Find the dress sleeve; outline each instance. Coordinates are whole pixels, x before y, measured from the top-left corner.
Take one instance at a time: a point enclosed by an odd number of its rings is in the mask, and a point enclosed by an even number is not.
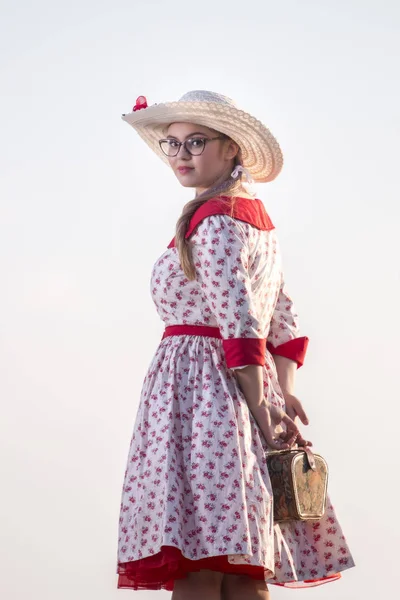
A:
[[[271,354],[280,355],[295,361],[298,368],[303,365],[309,340],[308,337],[298,337],[299,324],[298,323],[298,316],[291,298],[287,293],[285,283],[282,281],[277,301],[272,317],[270,325],[270,329],[267,340],[267,348]]]
[[[191,237],[192,251],[196,272],[196,279],[200,285],[208,308],[217,323],[221,333],[227,366],[232,369],[247,365],[265,365],[266,340],[258,318],[248,270],[249,258],[249,247],[244,230],[239,221],[225,215],[214,215],[204,219]]]

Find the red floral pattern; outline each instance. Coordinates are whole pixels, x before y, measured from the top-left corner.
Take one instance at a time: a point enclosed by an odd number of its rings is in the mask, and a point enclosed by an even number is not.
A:
[[[157,309],[166,326],[189,325],[219,327],[222,339],[192,335],[167,336],[161,341],[145,377],[129,453],[123,488],[119,526],[118,562],[119,586],[137,589],[172,589],[174,577],[182,576],[199,559],[226,561],[230,569],[262,568],[266,582],[287,585],[313,585],[354,565],[330,502],[323,520],[316,522],[294,522],[281,526],[273,524],[272,493],[265,458],[266,445],[226,360],[226,344],[236,340],[267,341],[275,347],[298,338],[298,316],[284,286],[280,254],[275,229],[261,230],[226,215],[213,215],[204,219],[191,237],[197,276],[195,281],[188,281],[180,266],[176,247],[170,247],[155,264],[151,279],[151,293]],[[271,402],[285,406],[271,352],[266,348],[263,369],[265,398]],[[176,570],[167,559],[168,549],[182,558]],[[160,571],[151,568],[151,560],[155,566],[162,563],[167,574],[160,580]]]

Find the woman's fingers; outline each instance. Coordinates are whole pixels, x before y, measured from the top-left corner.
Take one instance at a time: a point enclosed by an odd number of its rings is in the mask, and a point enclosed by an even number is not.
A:
[[[289,447],[285,439],[281,438],[283,437],[281,436],[286,434],[281,434],[279,437],[275,438],[271,432],[268,432],[265,436],[266,441],[269,447],[276,450],[285,449]]]
[[[275,429],[271,428],[268,432],[266,432],[265,438],[268,445],[272,448],[276,450],[280,450],[289,449],[295,442],[297,435],[292,432],[284,431],[278,434]]]
[[[301,436],[300,432],[295,422],[285,413],[282,420],[286,427],[286,439],[287,443],[291,446],[298,441]]]
[[[286,431],[280,436],[288,445],[290,448],[293,444],[297,443],[297,440],[300,435],[299,431],[297,427],[294,423],[293,421],[288,418],[284,420],[283,420],[286,426]]]
[[[311,443],[303,438],[295,421],[288,413],[278,406],[269,404],[268,409],[268,415],[270,419],[269,425],[266,429],[264,436],[269,446],[274,449],[290,449],[295,443],[299,446],[311,446]],[[284,425],[285,431],[280,433],[279,430]],[[307,421],[307,418],[303,410],[303,416]],[[296,404],[300,405],[299,400]],[[294,414],[296,419],[296,410]]]
[[[309,422],[308,418],[304,410],[300,401],[298,401],[298,405],[296,407],[296,412],[301,421],[304,425],[308,425],[310,423]]]
[[[288,429],[292,430],[290,431],[294,430],[298,433],[296,434],[300,434],[299,430],[296,424],[293,419],[291,419],[289,415],[287,413],[283,412],[282,417],[282,421]]]
[[[312,442],[310,441],[305,440],[301,435],[297,440],[297,442],[298,446],[302,447],[307,446],[312,446]]]
[[[298,416],[304,425],[308,425],[309,421],[308,417],[300,401],[297,397],[292,394],[285,393],[284,395],[286,408],[286,412],[293,421]]]
[[[289,405],[286,406],[286,411],[289,417],[294,421],[297,415],[295,410],[294,410],[293,406]]]

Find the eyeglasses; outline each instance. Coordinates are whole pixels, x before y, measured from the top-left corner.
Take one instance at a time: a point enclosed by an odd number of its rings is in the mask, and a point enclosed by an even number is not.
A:
[[[169,157],[173,157],[177,156],[182,145],[188,153],[193,156],[199,156],[204,152],[207,142],[212,141],[219,139],[223,139],[223,136],[218,136],[213,138],[206,138],[196,137],[190,138],[181,143],[175,139],[163,139],[159,141],[160,148],[165,155]]]

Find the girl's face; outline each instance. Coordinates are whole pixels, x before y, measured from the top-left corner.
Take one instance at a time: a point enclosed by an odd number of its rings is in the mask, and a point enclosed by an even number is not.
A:
[[[169,163],[180,183],[185,187],[196,188],[197,194],[228,178],[234,167],[234,159],[239,149],[236,143],[225,137],[220,138],[220,133],[207,127],[190,123],[173,123],[168,127],[166,139],[170,140],[170,149],[177,148],[176,142],[186,142],[189,148],[194,152],[203,146],[201,140],[206,140],[204,150],[201,155],[191,155],[182,144],[176,157],[169,157]],[[211,139],[216,137],[220,139]]]

